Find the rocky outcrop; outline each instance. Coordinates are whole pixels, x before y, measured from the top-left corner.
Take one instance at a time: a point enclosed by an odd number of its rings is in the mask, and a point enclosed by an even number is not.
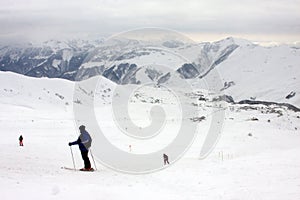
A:
[[[246,100],[242,100],[242,101],[237,102],[237,104],[243,104],[256,105],[260,104],[261,105],[272,106],[270,105],[282,106],[287,108],[296,112],[300,112],[300,109],[297,107],[293,105],[286,103],[279,103],[275,102],[261,101]]]

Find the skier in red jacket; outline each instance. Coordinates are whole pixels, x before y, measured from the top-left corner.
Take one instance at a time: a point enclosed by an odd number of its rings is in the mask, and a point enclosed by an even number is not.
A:
[[[23,146],[23,136],[21,134],[19,137],[19,145],[22,146]]]

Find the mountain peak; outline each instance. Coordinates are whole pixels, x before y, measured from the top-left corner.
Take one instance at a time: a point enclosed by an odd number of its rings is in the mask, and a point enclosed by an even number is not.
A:
[[[254,43],[248,40],[240,38],[230,37],[228,37],[224,39],[219,41],[213,42],[214,43],[219,43],[224,45],[235,44],[239,46],[250,46],[255,45]]]

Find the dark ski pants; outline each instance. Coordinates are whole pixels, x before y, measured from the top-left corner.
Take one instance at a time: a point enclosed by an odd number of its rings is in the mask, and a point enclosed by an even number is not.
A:
[[[168,159],[164,159],[164,165],[169,164],[169,163]]]
[[[82,158],[84,161],[84,168],[88,169],[91,168],[91,164],[88,156],[88,151],[81,151]]]

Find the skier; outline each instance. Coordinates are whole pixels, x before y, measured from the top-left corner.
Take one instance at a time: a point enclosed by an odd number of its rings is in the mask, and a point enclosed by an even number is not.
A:
[[[164,165],[169,164],[168,157],[165,153],[164,155],[163,153]]]
[[[69,142],[69,146],[75,145],[79,145],[79,148],[81,152],[82,158],[84,162],[84,168],[80,169],[82,171],[93,171],[93,168],[91,168],[91,164],[88,156],[89,148],[91,147],[92,139],[88,132],[85,130],[85,126],[83,125],[82,124],[79,128],[80,132],[80,135],[77,140],[73,142]]]
[[[130,144],[129,146],[129,150],[131,153],[132,149],[132,146]]]
[[[23,138],[21,134],[19,137],[19,145],[22,146],[23,146]]]

